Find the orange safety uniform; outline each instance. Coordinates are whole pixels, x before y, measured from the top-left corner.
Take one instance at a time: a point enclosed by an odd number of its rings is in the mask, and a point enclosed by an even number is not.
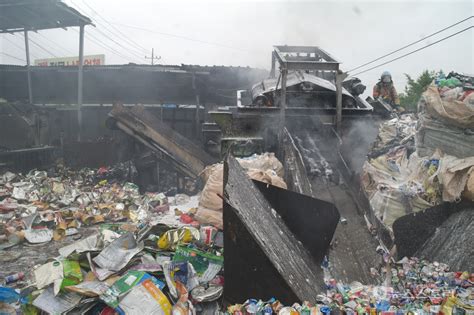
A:
[[[374,86],[373,91],[373,98],[376,99],[380,97],[385,100],[390,102],[391,104],[400,105],[400,100],[397,92],[393,84],[393,83],[384,84],[384,83],[380,81]]]

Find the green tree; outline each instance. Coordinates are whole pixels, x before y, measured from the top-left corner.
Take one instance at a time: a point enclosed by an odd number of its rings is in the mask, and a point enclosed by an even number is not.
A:
[[[399,94],[401,106],[408,110],[412,111],[416,111],[418,102],[422,94],[435,78],[435,72],[433,71],[424,70],[420,76],[415,80],[409,75],[405,74],[408,82],[405,88],[404,93]]]

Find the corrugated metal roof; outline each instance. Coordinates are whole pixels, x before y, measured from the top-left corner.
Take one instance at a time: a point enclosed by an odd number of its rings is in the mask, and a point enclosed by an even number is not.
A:
[[[336,92],[336,88],[334,84],[330,81],[324,79],[314,75],[299,71],[295,71],[288,74],[286,84],[287,88],[293,86],[303,83],[309,83],[317,86],[327,90]],[[252,98],[254,99],[259,95],[267,93],[275,90],[278,80],[277,78],[268,78],[252,87]],[[348,96],[353,97],[344,87],[342,93]],[[278,90],[281,89],[281,80],[278,84]]]
[[[36,30],[68,27],[92,24],[91,19],[83,15],[73,8],[58,0],[0,0],[0,33],[21,32],[25,30]]]

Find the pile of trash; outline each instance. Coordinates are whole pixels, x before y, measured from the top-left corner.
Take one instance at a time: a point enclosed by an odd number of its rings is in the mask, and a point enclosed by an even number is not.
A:
[[[15,309],[19,309],[26,314],[38,314],[39,310],[52,314],[60,314],[73,310],[80,313],[87,311],[96,314],[137,314],[172,313],[187,314],[194,311],[194,304],[217,300],[223,292],[223,279],[220,274],[223,266],[222,247],[222,240],[216,239],[217,229],[209,226],[198,229],[190,226],[175,228],[165,225],[157,225],[134,232],[122,229],[122,225],[100,225],[99,230],[82,239],[60,248],[58,256],[50,258],[48,262],[35,267],[30,274],[19,273],[5,277],[5,282],[10,286],[0,287],[0,301],[6,314],[15,314]],[[11,287],[13,283],[17,289]]]
[[[418,115],[404,114],[383,123],[380,127],[377,139],[373,145],[363,168],[362,185],[367,195],[375,217],[391,231],[393,222],[400,217],[410,213],[418,212],[445,202],[456,202],[462,199],[474,202],[474,98],[472,78],[451,73],[447,78],[440,78],[424,92],[418,106]]]
[[[74,171],[62,168],[51,174],[43,171],[32,171],[25,175],[8,172],[0,176],[0,259],[3,268],[1,272],[5,286],[0,287],[0,314],[38,314],[42,312],[57,314],[72,311],[79,313],[112,314],[116,312],[130,314],[172,313],[171,311],[186,314],[199,307],[200,302],[216,301],[223,293],[223,233],[214,226],[199,224],[194,217],[198,203],[198,196],[176,195],[170,198],[161,193],[141,193],[135,184],[118,180],[105,168]]]
[[[133,165],[121,165],[109,168],[70,170],[61,166],[50,172],[34,170],[25,175],[8,172],[0,176],[0,252],[5,286],[0,288],[0,311],[12,315],[19,311],[28,314],[68,312],[102,314],[172,313],[191,314],[206,308],[217,308],[217,302],[223,292],[223,243],[222,220],[222,190],[223,164],[207,167],[204,173],[206,184],[200,196],[176,195],[172,197],[153,192],[140,193],[138,186],[126,180],[135,178]],[[287,187],[283,180],[283,167],[273,154],[266,153],[238,160],[252,178],[282,187]],[[217,213],[217,221],[202,220],[202,209]]]
[[[418,106],[418,115],[419,119],[416,136],[416,144],[417,150],[420,156],[427,156],[431,155],[438,149],[444,152],[459,158],[464,158],[474,156],[474,85],[473,87],[474,78],[455,74],[450,74],[446,80],[442,74],[435,80],[435,84],[431,85],[422,96]]]
[[[163,212],[168,209],[166,196],[161,193],[147,193],[141,196],[138,186],[130,182],[120,183],[103,179],[106,172],[103,168],[97,170],[85,169],[75,172],[62,168],[56,173],[49,177],[46,171],[32,171],[25,175],[8,172],[0,176],[0,214],[1,224],[0,233],[7,236],[8,242],[0,244],[0,248],[4,249],[13,246],[22,241],[26,241],[31,244],[47,243],[53,239],[57,241],[79,233],[78,228],[101,223],[129,221],[133,223],[143,222],[149,219],[149,214]]]
[[[472,314],[474,310],[474,275],[467,272],[452,272],[447,265],[436,262],[432,263],[414,258],[406,258],[386,266],[385,272],[389,285],[368,286],[356,281],[347,285],[329,277],[325,279],[327,290],[325,294],[319,295],[318,301],[298,303],[286,306],[274,298],[266,301],[250,299],[241,304],[235,304],[227,307],[227,314],[336,314],[340,313],[351,314],[411,314],[452,314]]]
[[[203,196],[189,196],[181,194],[170,197],[160,193],[141,193],[136,185],[112,176],[107,168],[73,171],[62,168],[53,173],[34,171],[24,175],[7,172],[0,177],[1,252],[3,285],[0,288],[0,313],[5,314],[73,313],[78,314],[188,314],[226,312],[232,314],[248,313],[289,314],[320,312],[325,314],[335,310],[343,310],[347,312],[428,310],[435,311],[460,310],[473,311],[473,286],[474,275],[467,272],[451,272],[446,265],[412,259],[386,265],[380,272],[374,269],[374,274],[388,280],[377,286],[367,286],[360,283],[344,284],[330,277],[330,263],[325,259],[323,266],[327,291],[317,300],[285,307],[275,299],[266,302],[250,300],[241,305],[226,306],[222,298],[224,287],[224,235],[222,230],[213,225],[200,223],[197,216],[203,202]],[[270,184],[282,180],[282,166],[271,153],[239,160],[251,176],[255,173],[269,177],[254,177]],[[211,168],[206,185],[219,168],[217,164]],[[40,257],[31,257],[31,251]],[[29,260],[27,265],[23,265],[24,260]]]

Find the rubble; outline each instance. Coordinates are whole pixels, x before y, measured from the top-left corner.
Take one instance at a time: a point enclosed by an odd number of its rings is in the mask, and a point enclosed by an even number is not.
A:
[[[472,312],[472,273],[453,273],[447,270],[448,264],[457,269],[471,269],[473,261],[471,246],[472,213],[472,194],[471,175],[474,170],[473,165],[474,149],[471,129],[474,128],[474,109],[472,102],[472,77],[451,74],[446,78],[437,78],[423,95],[419,103],[417,114],[402,114],[381,124],[378,136],[364,165],[361,183],[370,203],[372,218],[370,226],[389,231],[391,240],[384,240],[391,249],[390,257],[413,255],[419,258],[403,259],[403,273],[395,264],[396,272],[391,266],[392,276],[387,280],[396,296],[409,296],[410,307],[419,311],[448,314]],[[395,306],[391,299],[389,311],[410,311],[397,298]],[[406,263],[417,268],[415,272],[408,272]],[[421,259],[436,261],[431,265]],[[414,285],[419,288],[413,292]]]
[[[198,201],[197,196],[177,195],[169,198],[162,194],[148,192],[141,194],[135,184],[124,181],[123,173],[113,176],[114,171],[84,169],[77,171],[60,168],[51,173],[32,171],[25,175],[10,173],[1,174],[0,189],[2,193],[1,207],[2,231],[2,275],[5,280],[0,302],[6,304],[5,308],[34,314],[40,310],[51,313],[63,313],[71,310],[112,307],[121,309],[130,314],[145,309],[151,312],[159,310],[169,314],[177,296],[169,298],[163,292],[164,287],[176,286],[178,280],[189,286],[189,297],[193,296],[192,288],[199,287],[195,292],[198,300],[203,301],[215,300],[221,296],[223,282],[214,280],[222,269],[222,254],[217,246],[222,246],[222,236],[216,237],[219,232],[216,228],[204,226],[197,228],[183,224],[183,216],[191,217],[191,223],[197,224],[193,217]],[[192,280],[181,276],[174,267],[183,264],[195,274],[196,285],[191,285]],[[111,303],[110,297],[119,289],[119,282],[123,274],[130,276],[123,280],[130,287],[117,295],[118,304]],[[161,234],[153,234],[152,228],[161,222]],[[15,292],[20,292],[25,298],[20,301]],[[10,287],[17,288],[8,296]],[[133,277],[141,280],[131,283]],[[199,242],[203,234],[205,242]],[[25,274],[16,272],[21,269]],[[159,275],[160,280],[152,275]],[[55,237],[59,229],[59,237]]]
[[[126,314],[151,313],[170,313],[192,314],[211,306],[229,314],[264,312],[277,314],[317,312],[325,313],[340,310],[350,313],[426,311],[434,311],[454,309],[472,311],[472,288],[474,275],[464,272],[451,272],[447,265],[414,259],[392,262],[373,272],[381,279],[378,286],[339,282],[331,277],[331,262],[322,260],[322,268],[316,265],[311,268],[324,280],[319,293],[300,299],[298,303],[285,306],[275,298],[265,301],[249,300],[241,305],[225,305],[222,300],[224,281],[223,276],[223,254],[222,231],[211,226],[182,223],[182,214],[192,217],[199,198],[180,195],[164,199],[157,193],[140,194],[136,186],[126,182],[109,183],[95,177],[97,170],[84,170],[74,172],[64,169],[50,177],[46,173],[32,172],[26,175],[8,173],[2,176],[2,189],[4,193],[2,219],[6,221],[3,231],[12,235],[20,235],[28,229],[56,231],[62,222],[66,222],[65,231],[74,221],[77,233],[35,245],[23,239],[2,252],[1,259],[15,261],[28,254],[28,248],[39,249],[51,244],[53,251],[42,253],[42,259],[33,258],[32,264],[24,269],[25,275],[0,287],[1,312],[35,314],[41,311],[55,313],[90,311],[99,312],[122,312]],[[168,205],[169,211],[155,212],[156,200],[160,200],[159,206]],[[4,274],[13,274],[12,264],[3,264]],[[15,195],[18,199],[12,197],[14,187],[23,187],[23,193]],[[258,189],[268,189],[267,184],[261,183]],[[314,290],[315,280],[306,282]],[[228,200],[235,204],[235,196],[229,195]],[[295,289],[295,283],[292,277],[289,286]],[[271,201],[284,205],[282,200]],[[207,305],[216,300],[218,304]],[[299,244],[295,239],[291,244]],[[282,197],[281,193],[272,195]],[[22,255],[13,255],[19,251]],[[27,210],[27,215],[20,215]]]
[[[266,301],[250,299],[240,304],[231,305],[227,307],[227,314],[252,314],[256,313],[273,314],[325,314],[341,312],[348,314],[408,314],[464,314],[471,314],[474,310],[473,303],[473,285],[474,275],[467,272],[452,272],[447,265],[435,262],[431,263],[427,261],[414,258],[409,259],[405,257],[401,260],[390,264],[385,270],[385,274],[391,285],[366,286],[358,282],[343,284],[333,279],[325,278],[327,292],[319,295],[316,301],[306,301],[285,306],[274,298]]]
[[[445,202],[456,202],[462,199],[473,201],[471,179],[474,168],[474,141],[472,130],[474,126],[474,108],[472,102],[472,77],[461,77],[462,81],[453,76],[446,78],[437,78],[436,82],[425,91],[419,103],[417,116],[413,114],[401,115],[383,123],[379,130],[379,134],[364,165],[362,184],[367,195],[375,216],[390,230],[394,221],[405,215],[427,209]]]
[[[336,225],[347,223],[347,218],[341,218],[333,204],[286,190],[286,185],[274,185],[283,175],[283,167],[271,153],[239,160],[227,157],[228,172],[224,190],[212,192],[224,206],[226,221],[222,222],[222,211],[210,210],[219,214],[219,221],[212,225],[198,220],[203,196],[169,195],[157,192],[140,193],[138,186],[128,180],[134,177],[130,166],[106,169],[84,169],[77,171],[61,168],[51,172],[33,170],[25,175],[6,172],[0,177],[1,253],[3,285],[0,289],[0,312],[38,314],[42,312],[52,313],[133,314],[145,313],[176,314],[193,314],[210,309],[231,314],[256,313],[280,314],[345,312],[349,313],[400,312],[472,312],[474,275],[468,271],[452,272],[446,264],[412,258],[395,261],[384,247],[379,248],[383,263],[370,270],[379,285],[368,285],[357,282],[345,283],[332,277],[332,265],[327,256]],[[420,158],[408,148],[413,142],[415,120],[410,116],[389,122],[387,136],[376,145],[379,150],[390,144],[391,149],[373,156],[366,169],[370,171],[370,179],[379,181],[377,185],[369,181],[367,186],[377,191],[383,182],[388,191],[400,189],[399,179],[403,179],[407,191],[412,191],[412,208],[415,195],[431,205],[443,199],[442,190],[435,186],[436,181],[425,181],[442,169],[445,157],[426,159]],[[251,292],[268,301],[250,300],[242,304],[226,305],[237,300],[223,291],[225,281],[229,281],[227,292],[247,286],[250,291],[242,290],[240,295]],[[455,172],[462,171],[462,179],[469,180],[464,167],[455,167]],[[301,220],[310,220],[315,225],[302,227]],[[416,172],[405,172],[403,168],[413,166]],[[431,238],[445,238],[442,232]],[[228,246],[224,256],[224,240]],[[222,167],[222,181],[226,178]]]

